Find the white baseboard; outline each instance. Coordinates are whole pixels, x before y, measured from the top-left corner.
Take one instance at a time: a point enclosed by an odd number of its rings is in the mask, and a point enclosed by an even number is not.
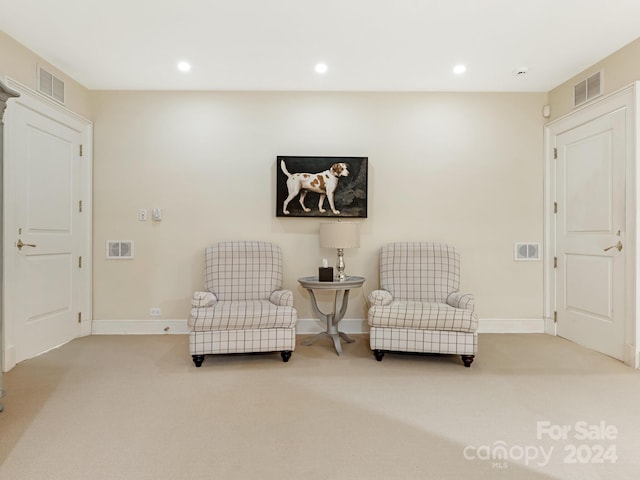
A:
[[[635,346],[625,343],[624,347],[623,356],[623,360],[625,364],[630,366],[636,369],[640,368],[640,355],[637,351]]]
[[[545,323],[543,319],[479,319],[478,333],[545,333]],[[366,319],[345,319],[340,322],[340,330],[346,333],[359,334],[365,334],[369,333],[369,327]],[[298,319],[297,328],[297,334],[318,333],[325,330],[324,324],[318,320],[312,319]]]
[[[187,319],[160,319],[154,320],[147,319],[143,320],[93,320],[92,325],[92,335],[114,335],[137,334],[147,335],[156,334],[188,334]],[[541,319],[479,319],[478,333],[545,333],[545,321]],[[343,319],[340,323],[340,330],[348,334],[368,334],[369,328],[366,319]],[[325,331],[326,325],[318,319],[299,319],[296,326],[297,334],[313,334]]]
[[[16,350],[15,345],[6,345],[5,347],[2,367],[4,372],[8,372],[15,366],[17,362],[16,358]],[[1,337],[0,341],[2,341]]]
[[[365,334],[369,332],[369,327],[367,321],[364,319],[342,319],[339,324],[339,330],[348,334]],[[316,319],[298,319],[296,326],[296,334],[314,334],[326,331],[326,323]]]
[[[188,334],[187,319],[160,319],[154,320],[146,319],[144,320],[93,320],[92,325],[92,335],[123,335],[130,334],[134,335],[171,334]]]
[[[480,319],[477,332],[479,333],[545,333],[545,320],[541,318],[539,319]]]
[[[546,318],[542,321],[544,321],[545,329],[545,333],[547,333],[553,336],[557,336],[557,325],[554,321],[553,318]]]

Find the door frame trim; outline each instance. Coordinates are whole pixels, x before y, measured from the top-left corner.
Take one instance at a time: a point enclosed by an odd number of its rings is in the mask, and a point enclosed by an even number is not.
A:
[[[5,80],[5,84],[22,95],[13,103],[22,105],[43,115],[62,123],[79,132],[83,146],[83,156],[85,160],[82,165],[81,178],[81,185],[83,201],[83,211],[87,212],[86,220],[83,226],[84,237],[82,282],[84,286],[82,304],[83,319],[80,328],[80,336],[86,336],[91,334],[92,326],[92,257],[93,167],[93,123],[75,112],[7,76]],[[3,366],[6,372],[16,365],[16,350],[15,343],[16,339],[15,324],[6,320],[7,316],[3,315],[3,324],[4,338],[0,340],[4,342],[4,359]],[[12,127],[12,113],[14,106],[10,104],[5,113],[5,172],[11,174],[6,169],[6,165],[11,165],[12,143],[10,136]],[[4,259],[9,258],[13,252],[14,244],[13,232],[9,233],[6,211],[3,217],[4,227]],[[13,190],[10,180],[10,175],[4,175],[4,199],[5,210]],[[5,262],[4,269],[6,274],[11,273],[14,267]],[[4,274],[4,283],[3,287],[6,293],[9,289],[6,280],[9,276]],[[4,303],[1,308],[6,309]]]
[[[640,136],[637,132],[639,105],[638,91],[640,82],[634,83],[548,123],[544,127],[544,197],[543,201],[544,221],[543,296],[544,300],[543,311],[546,333],[557,336],[557,329],[552,317],[556,306],[556,273],[553,265],[556,254],[555,235],[555,222],[553,210],[556,189],[553,153],[555,137],[565,132],[619,108],[626,108],[628,113],[626,125],[627,137],[625,171],[626,204],[625,213],[626,246],[627,250],[625,303],[626,307],[624,349],[624,363],[635,368],[640,368],[640,324],[636,314],[640,293],[637,289],[637,274],[640,270],[636,252],[639,252],[637,228],[640,223],[640,210],[637,206],[637,187],[640,173],[636,167]]]

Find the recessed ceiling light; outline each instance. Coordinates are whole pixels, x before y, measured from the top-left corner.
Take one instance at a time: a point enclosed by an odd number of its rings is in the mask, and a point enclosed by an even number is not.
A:
[[[327,72],[328,70],[328,66],[324,63],[317,63],[315,67],[315,71],[320,74],[323,74]]]
[[[453,68],[453,72],[457,75],[459,75],[463,74],[466,70],[466,66],[461,64],[458,65],[457,65]]]
[[[191,64],[185,61],[179,61],[177,65],[178,70],[182,72],[189,72],[191,69]]]

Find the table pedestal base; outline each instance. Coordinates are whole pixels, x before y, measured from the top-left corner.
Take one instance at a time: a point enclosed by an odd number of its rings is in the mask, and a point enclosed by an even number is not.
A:
[[[342,338],[345,342],[349,343],[353,343],[356,341],[343,332],[336,331],[338,332],[332,333],[327,331],[319,333],[310,339],[303,342],[303,345],[307,346],[311,345],[316,341],[321,338],[325,338],[326,337],[332,339],[335,348],[338,356],[342,356],[342,351],[340,339]]]
[[[318,334],[303,343],[305,346],[310,345],[320,338],[324,337],[328,337],[332,339],[338,356],[342,356],[342,350],[340,340],[341,337],[348,343],[352,343],[355,341],[342,332],[338,332],[338,324],[343,318],[347,308],[349,294],[349,290],[336,290],[334,300],[334,310],[330,313],[324,313],[318,307],[315,295],[312,289],[309,289],[312,305],[315,312],[319,318],[325,320],[327,326],[326,331]],[[338,302],[339,292],[342,292],[341,305],[338,310]]]

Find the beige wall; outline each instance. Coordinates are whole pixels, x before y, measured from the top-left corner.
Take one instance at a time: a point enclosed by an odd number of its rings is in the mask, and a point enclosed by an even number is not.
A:
[[[33,90],[37,90],[37,70],[38,64],[65,82],[65,106],[76,113],[90,119],[89,98],[87,89],[51,65],[0,30],[0,78],[10,77]]]
[[[334,262],[334,252],[318,248],[319,219],[274,217],[276,155],[348,155],[369,157],[369,218],[362,221],[361,249],[346,251],[347,273],[366,276],[365,295],[378,286],[377,253],[384,241],[429,240],[454,243],[462,253],[462,289],[475,293],[480,318],[542,318],[542,263],[513,261],[513,242],[520,241],[542,242],[542,107],[547,101],[547,94],[451,94],[319,93],[105,92],[92,92],[95,131],[94,186],[94,319],[147,319],[150,307],[161,307],[165,319],[182,319],[188,315],[190,294],[203,286],[203,250],[208,243],[230,239],[261,239],[276,242],[283,248],[285,263],[284,286],[293,290],[301,318],[313,318],[306,292],[295,282],[298,277],[315,274],[323,256]],[[135,259],[128,261],[105,260],[106,240],[135,240]],[[137,220],[138,208],[163,208],[163,222]],[[366,318],[363,298],[354,297],[346,318]]]
[[[574,85],[600,70],[603,70],[603,95],[608,94],[618,90],[640,79],[640,38],[585,70],[552,90],[549,94],[549,102],[552,114],[551,121],[573,110],[573,89]]]
[[[285,261],[284,287],[293,289],[301,318],[313,318],[306,293],[296,284],[297,277],[314,274],[324,256],[334,263],[335,252],[318,248],[319,219],[275,218],[275,161],[277,154],[369,156],[369,218],[362,221],[361,249],[346,251],[347,272],[366,276],[364,295],[378,286],[377,254],[381,243],[402,240],[430,240],[454,243],[462,255],[462,289],[475,293],[481,318],[542,318],[542,262],[513,262],[513,242],[520,241],[542,242],[542,107],[547,101],[547,94],[481,94],[439,93],[393,94],[359,93],[90,92],[0,31],[0,76],[9,76],[35,90],[37,65],[41,63],[66,81],[68,108],[94,121],[94,320],[147,319],[150,307],[161,307],[164,319],[186,319],[191,291],[202,288],[203,250],[211,242],[229,239],[266,239],[282,245]],[[135,241],[135,259],[128,261],[105,260],[105,241],[121,239]],[[137,221],[138,208],[163,208],[164,218],[161,223]],[[364,298],[354,296],[347,318],[365,318]]]
[[[274,217],[275,159],[278,154],[369,156],[369,218],[362,221],[361,249],[346,251],[347,272],[368,277],[363,294],[377,287],[377,254],[381,243],[402,240],[430,240],[454,243],[462,255],[462,289],[475,293],[480,318],[542,318],[542,262],[513,262],[513,242],[520,241],[542,242],[542,105],[550,103],[554,119],[571,111],[572,85],[602,68],[606,94],[640,79],[640,38],[546,94],[417,93],[413,94],[352,93],[91,92],[0,31],[0,77],[8,76],[36,90],[38,63],[65,79],[68,108],[94,121],[94,318],[98,320],[147,319],[150,307],[161,307],[165,319],[182,319],[187,317],[191,292],[202,287],[203,248],[209,243],[229,239],[266,239],[282,245],[285,258],[285,287],[293,289],[301,318],[313,318],[306,293],[297,285],[297,277],[314,274],[323,256],[334,262],[334,252],[318,248],[319,219]],[[105,240],[134,239],[137,257],[130,261],[106,261]],[[161,207],[165,215],[161,223],[137,221],[137,209]],[[346,317],[365,318],[365,301],[356,295]]]

